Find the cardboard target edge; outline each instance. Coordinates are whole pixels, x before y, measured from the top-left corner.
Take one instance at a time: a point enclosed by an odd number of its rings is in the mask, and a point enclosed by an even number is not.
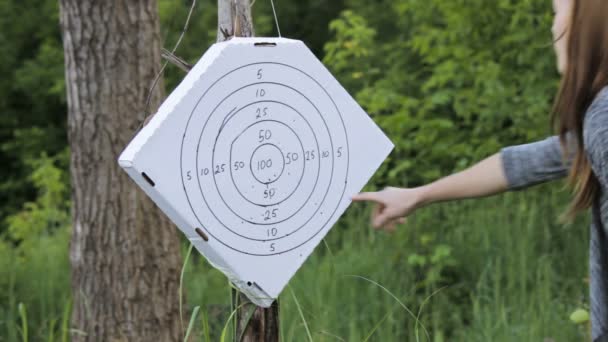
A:
[[[349,146],[349,168],[366,169],[365,174],[357,179],[350,171],[347,181],[349,185],[343,196],[342,202],[338,204],[333,216],[321,230],[310,240],[296,249],[272,256],[260,256],[260,258],[273,258],[270,260],[278,260],[289,261],[286,265],[282,266],[284,273],[276,274],[268,274],[260,279],[260,273],[265,273],[281,266],[256,267],[254,271],[259,274],[250,274],[250,269],[240,270],[244,274],[249,274],[246,278],[253,279],[272,297],[276,298],[329,231],[341,216],[351,203],[350,197],[359,192],[390,153],[394,146],[378,126],[322,63],[301,40],[274,39],[278,44],[283,40],[296,44],[305,57],[307,65],[289,64],[301,68],[323,87],[331,96],[343,117],[342,118],[346,131],[355,124],[364,125],[368,139],[374,141],[376,145],[367,143],[365,139],[360,139],[347,135]],[[235,38],[233,44],[250,44],[252,40],[257,41],[267,39]]]
[[[167,131],[168,127],[165,122],[174,112],[176,108],[190,92],[205,73],[220,58],[227,48],[236,44],[267,43],[287,43],[304,45],[301,41],[281,38],[236,38],[226,42],[213,44],[198,61],[193,68],[171,94],[163,102],[157,112],[146,126],[141,129],[121,154],[118,160],[119,164],[136,183],[176,225],[193,244],[200,253],[204,255],[211,264],[222,272],[256,304],[265,307],[270,306],[278,294],[270,295],[260,288],[259,282],[244,280],[253,278],[241,276],[230,264],[222,254],[233,251],[222,245],[211,246],[215,243],[204,242],[200,237],[193,235],[193,230],[197,225],[190,225],[188,221],[197,220],[187,211],[179,210],[166,199],[168,191],[163,188],[163,183],[159,183],[155,186],[151,186],[143,176],[144,171],[153,180],[164,178],[158,175],[158,169],[153,165],[146,165],[146,149],[152,149],[150,145],[154,145],[154,137],[159,135],[163,130]],[[181,171],[177,170],[175,177],[181,177]],[[175,144],[175,148],[179,149],[179,144]],[[285,284],[278,288],[283,288]]]
[[[221,55],[227,44],[221,43],[216,43],[209,48],[175,89],[163,102],[148,124],[139,131],[120,155],[118,159],[118,163],[153,202],[160,208],[191,242],[202,255],[216,268],[220,270],[234,283],[238,284],[241,280],[237,273],[232,269],[227,261],[222,257],[220,252],[205,243],[201,244],[202,238],[197,238],[194,234],[195,226],[188,223],[189,215],[178,209],[165,199],[167,191],[163,190],[162,183],[158,183],[159,187],[153,186],[144,178],[143,173],[149,173],[152,181],[160,179],[153,165],[141,165],[141,159],[145,159],[146,147],[152,143],[155,137],[170,125],[164,125],[165,121],[175,114],[175,109],[196,85],[199,80]],[[256,304],[264,306],[270,306],[273,301],[263,300],[256,300]],[[181,172],[177,169],[174,177],[181,178]],[[179,150],[180,146],[176,143],[175,147]]]
[[[279,295],[287,284],[333,227],[351,204],[351,196],[361,191],[378,168],[394,149],[394,145],[379,127],[325,66],[304,43],[300,42],[304,47],[303,52],[309,55],[310,64],[306,67],[306,72],[315,75],[314,79],[330,94],[342,116],[349,146],[349,165],[348,184],[341,202],[324,228],[320,231],[309,241],[295,250],[285,253],[299,253],[303,255],[287,269],[290,271],[282,275],[284,281],[275,283],[283,284],[277,287],[270,284],[265,284],[271,295]],[[361,139],[347,134],[355,125],[362,125],[366,131],[366,139]],[[352,171],[353,169],[364,170],[358,178]],[[369,144],[370,139],[375,144]]]
[[[379,128],[302,41],[280,38],[235,38],[228,42],[215,44],[206,52],[193,69],[161,106],[158,112],[146,127],[141,131],[120,156],[119,162],[129,175],[180,229],[196,247],[215,267],[219,269],[256,304],[266,307],[270,305],[325,236],[350,204],[350,196],[361,189],[393,148],[392,144]],[[370,120],[365,123],[367,129],[376,127],[372,134],[375,139],[383,140],[383,151],[374,150],[366,153],[368,159],[360,158],[359,148],[369,148],[370,144],[356,144],[364,139],[349,139],[349,167],[372,166],[365,176],[353,180],[350,172],[348,181],[351,185],[328,224],[309,241],[295,250],[272,256],[246,256],[247,259],[256,258],[267,265],[252,265],[248,262],[243,263],[243,254],[234,255],[235,252],[227,247],[212,241],[206,242],[193,234],[194,227],[187,222],[193,219],[193,214],[178,209],[164,198],[168,196],[175,197],[175,192],[162,188],[162,182],[158,188],[151,187],[140,173],[147,171],[153,173],[154,167],[141,162],[140,153],[150,145],[151,138],[159,133],[160,127],[171,126],[162,124],[188,94],[195,84],[224,52],[226,48],[238,44],[250,44],[254,42],[294,43],[303,47],[306,52],[312,56],[311,60],[317,64],[315,73],[326,74],[318,82],[322,84],[332,96],[339,95],[346,106],[339,111],[349,114],[347,118],[342,118],[345,125],[352,121]],[[273,274],[277,267],[283,267],[283,273]],[[182,171],[178,169],[173,176],[180,178]],[[178,194],[183,204],[185,194]],[[175,143],[173,147],[179,149],[179,144]],[[251,281],[255,286],[247,285]],[[260,278],[260,273],[266,274]],[[268,262],[272,260],[280,262]]]

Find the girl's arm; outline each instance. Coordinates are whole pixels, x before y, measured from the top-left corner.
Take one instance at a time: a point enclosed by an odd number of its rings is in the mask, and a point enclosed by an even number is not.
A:
[[[509,189],[509,184],[504,170],[501,156],[499,152],[460,172],[448,176],[426,185],[419,187],[420,197],[419,202],[421,206],[443,201],[489,196],[498,193],[503,192]]]
[[[563,177],[567,174],[571,158],[563,158],[558,136],[553,136],[536,142],[502,148],[499,152],[462,171],[443,178],[426,185],[414,188],[394,188],[390,187],[378,192],[361,193],[353,197],[353,201],[372,201],[377,203],[371,222],[376,229],[386,225],[390,229],[394,228],[394,223],[396,219],[407,216],[416,209],[434,203],[443,201],[487,196],[509,190],[519,190],[540,183]]]

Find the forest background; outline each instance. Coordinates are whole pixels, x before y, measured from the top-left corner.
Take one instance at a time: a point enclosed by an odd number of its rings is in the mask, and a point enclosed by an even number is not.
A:
[[[589,335],[584,312],[588,301],[587,264],[588,234],[586,216],[567,226],[557,224],[556,216],[566,207],[569,195],[558,182],[484,199],[438,204],[415,213],[409,222],[392,235],[370,230],[366,206],[353,205],[298,273],[280,299],[281,340],[350,341],[574,341]],[[544,0],[450,1],[438,0],[280,0],[275,3],[283,36],[303,40],[391,138],[397,147],[369,184],[369,190],[390,185],[413,187],[463,169],[505,146],[533,141],[552,134],[549,123],[550,108],[559,82],[551,41],[551,2]],[[5,0],[0,2],[0,229],[0,341],[51,341],[68,339],[71,302],[68,247],[70,228],[69,152],[66,131],[66,94],[58,3],[54,0]],[[231,312],[229,287],[224,276],[210,267],[199,255],[192,255],[184,268],[185,312],[199,306],[201,311],[193,330],[197,340],[218,340]],[[199,1],[177,55],[194,64],[215,40],[217,27],[216,1]],[[159,0],[163,45],[168,48],[177,40],[190,7],[190,1]],[[269,1],[258,0],[252,8],[257,36],[277,36]],[[167,95],[184,76],[182,71],[169,65],[164,76]]]

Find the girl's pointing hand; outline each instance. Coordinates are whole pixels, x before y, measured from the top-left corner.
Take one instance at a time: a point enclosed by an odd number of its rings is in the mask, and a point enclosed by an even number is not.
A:
[[[416,209],[420,206],[421,202],[420,190],[416,188],[411,189],[403,188],[388,187],[383,190],[376,192],[365,192],[352,196],[352,201],[371,201],[376,204],[371,217],[372,226],[376,229],[384,228],[385,230],[392,231],[396,228],[396,223],[405,223],[405,217],[412,213]]]

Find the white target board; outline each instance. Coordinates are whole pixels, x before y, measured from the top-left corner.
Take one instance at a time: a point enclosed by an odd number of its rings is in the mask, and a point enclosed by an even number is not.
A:
[[[137,183],[176,224],[201,253],[255,303],[268,307],[350,204],[350,196],[360,191],[393,148],[392,143],[314,55],[301,41],[282,38],[234,38],[229,41],[213,45],[160,107],[153,119],[139,132],[119,158],[119,163]]]

